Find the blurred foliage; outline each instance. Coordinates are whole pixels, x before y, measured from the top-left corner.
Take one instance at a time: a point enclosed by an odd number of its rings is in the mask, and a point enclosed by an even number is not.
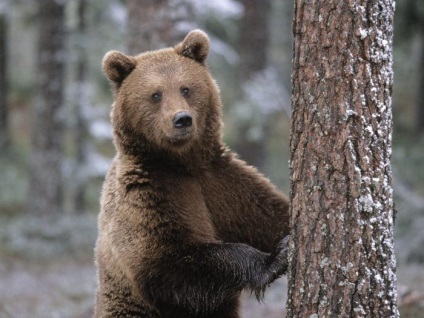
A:
[[[26,169],[25,154],[19,153],[15,150],[12,151],[15,153],[8,153],[7,157],[2,155],[0,158],[0,173],[1,177],[0,188],[0,207],[2,216],[13,216],[19,213],[23,210],[23,204],[25,201],[26,192],[27,174]]]
[[[290,124],[290,107],[282,100],[290,93],[291,51],[291,25],[292,3],[283,1],[273,1],[269,24],[271,36],[268,54],[273,73],[269,88],[266,75],[259,81],[251,81],[242,89],[247,90],[247,100],[237,100],[239,88],[236,75],[238,67],[243,67],[236,45],[239,33],[239,21],[243,13],[243,6],[237,1],[222,0],[208,6],[194,5],[196,15],[190,23],[195,27],[204,28],[210,34],[213,50],[209,59],[210,67],[221,89],[225,115],[225,139],[231,146],[237,142],[237,127],[245,116],[255,118],[251,123],[263,126],[265,121],[271,132],[267,144],[268,165],[263,171],[284,190],[288,190],[288,147]],[[112,49],[126,51],[126,10],[124,1],[106,0],[102,2],[90,1],[87,12],[88,22],[86,37],[82,38],[75,31],[78,19],[75,0],[69,0],[67,10],[68,52],[66,101],[68,111],[67,158],[64,164],[66,188],[73,191],[72,176],[79,167],[73,167],[75,147],[72,140],[74,88],[76,54],[78,45],[85,45],[88,52],[88,86],[87,115],[91,122],[93,167],[84,168],[91,171],[88,192],[90,213],[97,213],[100,186],[107,164],[106,159],[112,157],[114,152],[110,138],[105,131],[110,129],[108,116],[112,98],[109,85],[101,72],[100,63],[105,52]],[[419,80],[423,70],[419,67],[423,49],[424,2],[417,0],[399,0],[397,4],[394,57],[395,79],[393,99],[394,122],[393,151],[393,166],[395,182],[409,190],[397,196],[399,210],[397,231],[398,235],[408,236],[410,225],[423,216],[423,207],[419,205],[411,206],[408,194],[424,197],[424,171],[423,167],[424,151],[424,137],[415,133],[414,122],[417,115],[418,103]],[[8,71],[10,86],[8,96],[14,149],[8,157],[4,152],[0,162],[0,167],[3,177],[0,183],[0,208],[4,214],[15,214],[22,210],[26,189],[26,167],[31,123],[29,114],[33,99],[36,79],[35,65],[35,42],[37,27],[34,1],[4,1],[1,10],[7,10],[10,38]],[[267,116],[267,111],[258,112],[248,108],[250,101],[257,103],[262,100],[265,106],[269,107],[268,97],[278,111],[275,116]],[[66,207],[68,213],[72,213],[72,202],[68,199]],[[281,87],[278,92],[278,81]]]
[[[87,12],[88,19],[87,34],[82,38],[76,31],[78,21],[77,10],[77,0],[69,0],[67,6],[67,48],[68,52],[66,88],[65,94],[67,114],[66,157],[63,167],[65,176],[64,180],[68,196],[71,197],[75,171],[88,168],[84,167],[74,167],[75,146],[72,133],[75,123],[73,108],[75,89],[75,66],[77,62],[77,50],[79,45],[85,45],[89,56],[87,85],[88,95],[86,109],[93,141],[90,151],[94,160],[88,170],[92,171],[97,169],[97,173],[89,175],[91,188],[86,191],[98,194],[92,196],[89,212],[96,213],[100,181],[106,172],[107,164],[99,164],[99,154],[103,161],[113,156],[113,149],[110,137],[104,132],[110,129],[108,116],[112,99],[110,87],[103,75],[100,66],[103,55],[110,49],[126,51],[126,11],[125,2],[110,0],[101,3],[89,1]],[[35,69],[35,41],[37,33],[36,7],[33,2],[23,1],[12,2],[8,1],[5,5],[10,24],[9,67],[8,71],[10,86],[8,97],[15,152],[19,159],[3,155],[1,168],[8,171],[9,176],[15,170],[15,176],[10,179],[3,179],[0,184],[9,190],[0,195],[0,206],[2,210],[18,213],[25,197],[27,182],[25,177],[31,127],[30,111],[37,81]],[[209,59],[210,67],[221,89],[225,115],[225,138],[230,145],[236,142],[234,138],[239,119],[230,114],[239,113],[246,114],[248,101],[237,103],[235,93],[238,89],[236,78],[237,68],[242,67],[236,47],[239,30],[238,22],[243,13],[243,6],[237,1],[226,0],[202,6],[194,1],[195,18],[191,22],[193,26],[206,29],[212,39],[212,52]],[[281,69],[289,70],[290,46],[285,48],[285,54],[277,55],[281,48],[281,42],[290,43],[291,31],[287,30],[282,37],[280,32],[272,32],[272,42],[269,48],[274,65],[281,65]],[[265,169],[281,186],[287,188],[287,169],[281,167],[276,160],[270,159],[278,169]],[[287,148],[273,141],[271,136],[268,148],[272,158],[277,158],[283,155],[288,159]],[[278,98],[278,80],[288,85],[289,74],[283,75],[281,70],[272,77],[276,82],[272,88],[275,95],[266,97],[273,99]],[[284,136],[274,139],[288,141],[289,125],[282,126],[273,119],[272,130]],[[289,22],[290,11],[286,12],[283,3],[279,1],[274,4],[278,12],[282,12]],[[265,117],[260,113],[251,113],[247,115],[262,125]],[[72,213],[72,203],[68,197],[65,213]],[[285,110],[281,108],[279,118],[286,118],[287,125],[287,102]],[[270,91],[253,95],[259,99]],[[7,198],[8,193],[15,193],[13,200]],[[288,87],[280,86],[287,96]],[[259,84],[258,88],[266,88],[266,84]],[[274,12],[276,21],[279,14]],[[282,106],[274,102],[277,108]],[[238,107],[239,111],[230,110]]]

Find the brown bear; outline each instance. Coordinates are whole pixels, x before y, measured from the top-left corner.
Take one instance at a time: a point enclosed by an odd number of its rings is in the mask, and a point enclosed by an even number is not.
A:
[[[203,31],[196,30],[189,33],[183,41],[175,47],[130,56],[114,51],[107,53],[103,61],[103,72],[113,84],[115,100],[111,114],[115,144],[117,152],[103,186],[98,224],[99,232],[95,250],[99,284],[96,297],[95,317],[207,317],[238,318],[239,293],[246,288],[260,296],[265,287],[287,270],[287,239],[281,239],[289,234],[289,214],[288,199],[254,168],[242,161],[223,144],[221,133],[221,104],[219,90],[205,63],[209,50],[209,39]]]

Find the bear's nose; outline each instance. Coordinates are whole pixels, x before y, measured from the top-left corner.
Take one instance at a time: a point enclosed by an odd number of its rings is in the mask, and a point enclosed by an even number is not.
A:
[[[184,128],[190,127],[192,124],[192,118],[188,112],[184,111],[180,112],[177,112],[174,117],[172,121],[175,128],[179,129]]]

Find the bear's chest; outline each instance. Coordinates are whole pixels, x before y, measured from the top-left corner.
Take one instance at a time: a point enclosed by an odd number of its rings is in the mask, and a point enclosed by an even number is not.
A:
[[[168,175],[165,177],[161,178],[160,186],[163,196],[170,208],[170,212],[175,214],[175,219],[182,223],[183,226],[188,230],[189,234],[193,240],[206,240],[208,241],[216,238],[215,230],[212,223],[210,214],[206,204],[204,195],[200,184],[196,178],[189,176],[180,176]]]

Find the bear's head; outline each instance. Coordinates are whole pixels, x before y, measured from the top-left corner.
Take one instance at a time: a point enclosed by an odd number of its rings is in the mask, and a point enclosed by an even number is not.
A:
[[[209,50],[209,38],[203,31],[195,30],[187,35],[183,42],[174,47],[145,53],[135,56],[129,56],[116,51],[107,52],[103,60],[103,70],[108,79],[113,83],[115,99],[111,115],[114,131],[115,143],[120,151],[133,155],[154,155],[155,153],[179,155],[190,152],[199,152],[217,145],[220,139],[221,111],[221,105],[218,88],[211,76],[205,63]]]

